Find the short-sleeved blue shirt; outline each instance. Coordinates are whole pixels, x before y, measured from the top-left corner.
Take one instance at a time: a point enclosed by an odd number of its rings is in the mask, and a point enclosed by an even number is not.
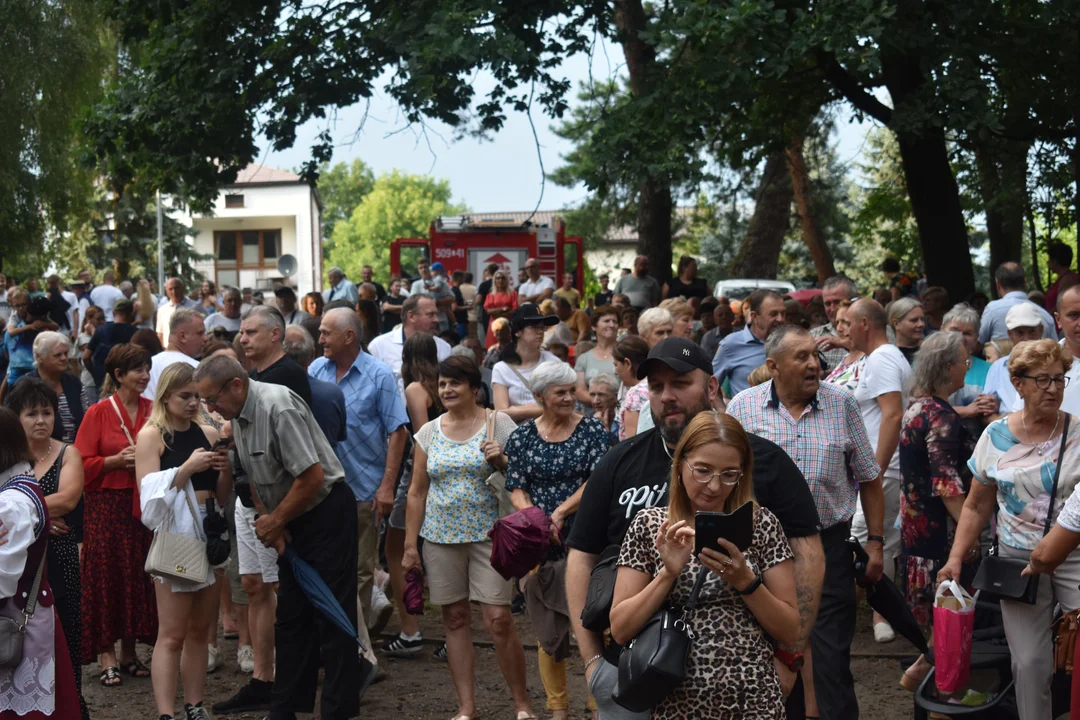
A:
[[[756,337],[747,325],[743,330],[729,335],[722,340],[713,359],[714,374],[722,385],[725,379],[729,379],[731,397],[748,388],[749,384],[748,379],[751,372],[765,363],[765,349],[764,342]]]

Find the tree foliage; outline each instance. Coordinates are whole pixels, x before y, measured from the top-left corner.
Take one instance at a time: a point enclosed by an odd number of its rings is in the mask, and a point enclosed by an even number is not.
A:
[[[353,212],[374,187],[375,177],[370,168],[360,159],[355,159],[350,163],[339,162],[331,167],[329,163],[320,164],[319,170],[318,191],[323,203],[322,224],[324,243],[332,247],[335,227],[352,216]]]
[[[464,206],[453,204],[448,181],[435,179],[429,176],[409,175],[396,171],[378,176],[370,193],[364,196],[349,218],[335,226],[334,245],[329,252],[329,264],[339,266],[345,270],[347,276],[358,278],[362,267],[366,265],[384,269],[389,268],[390,244],[398,237],[427,237],[431,222],[438,216],[457,214],[467,211]]]

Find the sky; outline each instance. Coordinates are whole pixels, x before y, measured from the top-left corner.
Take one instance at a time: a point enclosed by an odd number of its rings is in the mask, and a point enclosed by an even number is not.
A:
[[[464,202],[473,212],[510,211],[559,209],[578,204],[587,197],[586,187],[562,188],[550,182],[542,184],[541,160],[547,173],[563,164],[560,157],[572,149],[571,144],[558,138],[551,130],[554,121],[537,108],[531,113],[541,151],[539,156],[527,115],[508,110],[506,124],[489,142],[469,137],[454,141],[452,128],[435,122],[425,139],[418,126],[410,127],[386,94],[376,93],[369,106],[357,105],[339,110],[330,129],[337,144],[332,163],[361,159],[378,175],[395,169],[414,174],[429,174],[449,181],[456,202]],[[596,81],[624,73],[622,50],[616,45],[607,44],[595,52],[592,61],[584,54],[566,59],[560,69],[576,88],[592,76]],[[308,122],[298,130],[295,147],[281,152],[269,151],[264,139],[257,162],[281,169],[294,169],[307,159],[312,141],[328,124],[326,120]],[[846,117],[839,118],[835,138],[841,161],[857,163],[870,124],[848,123]],[[481,74],[476,82],[478,98],[492,85],[491,75]]]

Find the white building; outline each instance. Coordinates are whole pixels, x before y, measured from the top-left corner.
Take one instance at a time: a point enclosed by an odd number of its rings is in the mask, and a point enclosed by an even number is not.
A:
[[[317,192],[296,174],[252,163],[240,173],[236,182],[223,188],[220,192],[212,214],[177,217],[179,221],[191,226],[196,233],[193,240],[195,251],[213,258],[197,265],[197,270],[220,285],[268,290],[276,284],[285,282],[277,264],[283,255],[296,257],[297,271],[287,280],[300,296],[313,291],[321,291],[323,283],[321,214],[322,204]]]

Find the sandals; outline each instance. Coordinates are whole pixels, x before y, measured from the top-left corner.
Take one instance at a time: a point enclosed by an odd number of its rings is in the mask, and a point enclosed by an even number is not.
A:
[[[122,684],[122,679],[116,666],[111,666],[104,668],[100,674],[100,684],[104,687],[111,688],[120,687]]]
[[[136,657],[131,660],[120,665],[121,669],[130,676],[134,678],[147,678],[151,676],[151,671]]]

